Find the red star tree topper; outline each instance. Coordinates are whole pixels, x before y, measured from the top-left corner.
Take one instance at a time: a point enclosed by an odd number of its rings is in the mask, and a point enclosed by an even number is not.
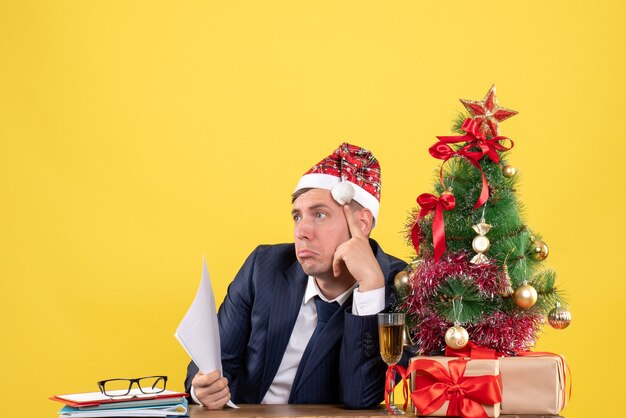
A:
[[[499,136],[499,123],[517,114],[517,111],[498,106],[495,85],[492,85],[483,100],[479,101],[460,99],[460,101],[468,111],[473,119],[480,123],[480,129],[484,134],[492,137]]]

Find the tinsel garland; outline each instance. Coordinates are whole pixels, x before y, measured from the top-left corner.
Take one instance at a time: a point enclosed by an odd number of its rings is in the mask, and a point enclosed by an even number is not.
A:
[[[544,316],[540,314],[526,312],[522,313],[513,311],[514,312],[497,311],[485,318],[480,322],[467,327],[470,339],[479,345],[492,348],[500,352],[511,355],[518,352],[527,350],[534,346],[544,320]]]
[[[415,272],[412,279],[415,299],[425,300],[436,295],[439,288],[449,277],[456,276],[463,276],[470,280],[480,293],[486,297],[491,298],[505,290],[504,286],[502,269],[491,261],[483,264],[474,264],[470,263],[471,256],[469,252],[463,251],[453,253],[449,253],[437,262],[432,258],[424,259]]]
[[[438,261],[431,258],[423,259],[410,278],[410,288],[399,309],[407,314],[411,332],[421,354],[429,354],[441,351],[445,348],[444,336],[446,329],[453,324],[438,313],[435,307],[441,296],[440,289],[452,277],[462,277],[469,286],[476,289],[484,301],[490,305],[497,304],[503,305],[504,294],[506,290],[506,282],[501,268],[493,262],[478,265],[470,263],[471,254],[465,251],[455,253],[448,253]],[[527,349],[532,346],[543,321],[543,315],[530,311],[500,311],[486,312],[476,321],[464,325],[470,335],[470,339],[476,343],[504,353],[511,353]]]

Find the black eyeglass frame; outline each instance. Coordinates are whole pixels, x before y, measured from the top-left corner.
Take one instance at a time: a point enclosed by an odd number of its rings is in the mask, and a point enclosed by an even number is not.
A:
[[[157,375],[153,376],[147,376],[136,378],[115,378],[98,381],[97,384],[99,388],[101,393],[105,395],[105,396],[114,397],[126,396],[131,392],[133,384],[137,383],[136,384],[139,389],[141,393],[149,395],[152,394],[157,394],[165,391],[166,386],[168,377],[164,375]],[[129,383],[127,391],[124,393],[117,393],[113,395],[106,392],[105,387],[106,383],[112,381],[126,381]],[[156,379],[152,387],[154,388],[157,383],[163,382],[163,388],[157,388],[160,390],[149,392],[145,392],[140,383],[142,379]],[[116,391],[122,390],[124,389],[116,389]]]

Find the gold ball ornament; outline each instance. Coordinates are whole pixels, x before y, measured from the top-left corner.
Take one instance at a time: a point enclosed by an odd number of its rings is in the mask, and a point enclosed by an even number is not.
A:
[[[516,303],[519,307],[527,309],[531,307],[536,303],[537,299],[537,293],[535,289],[524,280],[523,285],[515,290],[514,297]]]
[[[512,166],[507,164],[508,165],[504,165],[502,169],[503,175],[508,178],[510,178],[516,175],[516,168]]]
[[[401,290],[406,289],[410,286],[410,279],[411,275],[409,271],[404,270],[398,273],[397,273],[395,277],[394,278],[394,285],[397,290]]]
[[[549,249],[546,243],[541,240],[535,239],[531,245],[531,256],[533,259],[541,261],[546,259],[549,253]]]
[[[469,336],[467,330],[461,326],[457,324],[456,324],[448,329],[445,334],[445,341],[447,346],[453,349],[460,349],[464,347],[468,344],[469,340]]]
[[[557,301],[556,307],[551,310],[548,315],[548,321],[551,326],[556,329],[565,329],[570,325],[571,321],[571,313],[566,309],[561,307]]]

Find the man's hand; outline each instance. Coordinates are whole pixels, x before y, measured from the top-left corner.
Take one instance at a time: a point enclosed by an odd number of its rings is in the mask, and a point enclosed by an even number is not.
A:
[[[358,221],[349,205],[344,205],[343,209],[347,222],[351,237],[349,240],[338,246],[335,252],[333,262],[333,273],[335,277],[341,276],[344,266],[359,284],[359,290],[363,292],[384,287],[384,275],[372,251],[368,238],[361,230]]]
[[[219,371],[216,370],[208,374],[198,373],[193,377],[192,384],[196,398],[208,409],[221,409],[230,399],[230,393],[227,379],[225,377],[221,377]]]

